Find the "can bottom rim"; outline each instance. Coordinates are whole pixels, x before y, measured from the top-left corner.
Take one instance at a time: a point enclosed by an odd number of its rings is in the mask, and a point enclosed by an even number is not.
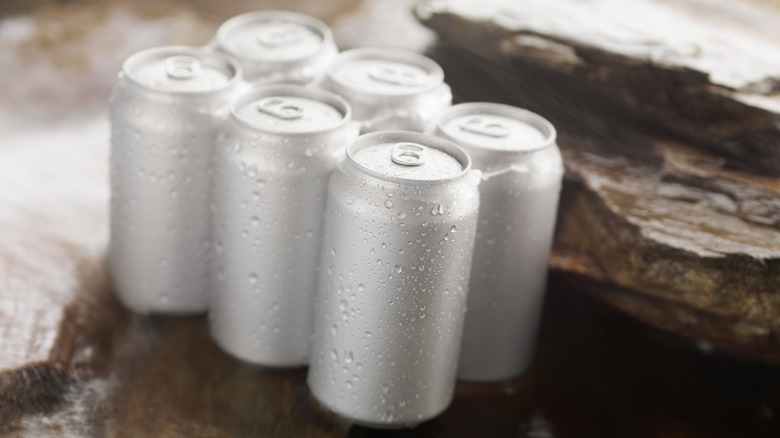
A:
[[[421,422],[397,423],[378,423],[347,418],[350,421],[355,425],[368,428],[387,430],[406,429],[410,429],[415,428],[420,425]]]
[[[369,420],[364,420],[345,413],[329,403],[327,399],[320,396],[319,389],[316,385],[312,385],[308,378],[307,379],[309,388],[315,400],[319,403],[320,407],[333,413],[345,420],[359,426],[369,428],[386,430],[401,429],[410,429],[415,428],[424,422],[432,419],[440,415],[446,410],[449,404],[431,415],[427,415],[423,418],[416,419],[412,421],[390,422],[377,422]]]

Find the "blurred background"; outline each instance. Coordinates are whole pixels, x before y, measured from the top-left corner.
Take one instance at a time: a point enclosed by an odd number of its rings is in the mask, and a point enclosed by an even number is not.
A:
[[[530,70],[538,82],[522,93],[525,70],[505,57],[492,64],[437,44],[437,35],[414,17],[415,0],[222,0],[137,0],[0,0],[0,435],[13,437],[192,436],[364,437],[385,436],[414,437],[780,437],[780,372],[774,326],[741,319],[754,312],[742,301],[739,316],[720,310],[719,304],[641,294],[655,289],[615,278],[604,259],[567,258],[561,251],[552,272],[536,359],[530,371],[516,380],[493,385],[459,384],[453,404],[443,415],[412,430],[382,431],[353,426],[320,408],[305,387],[305,370],[267,371],[238,362],[222,353],[208,337],[205,318],[141,317],[129,314],[112,298],[103,259],[107,238],[109,125],[106,117],[108,96],[124,59],[138,50],[158,45],[205,45],[222,22],[235,15],[253,10],[280,9],[311,14],[330,25],[340,50],[372,45],[396,47],[429,54],[442,63],[457,99],[511,100],[513,104],[540,96],[556,103],[536,110],[573,127],[563,131],[570,144],[581,126],[599,126],[596,140],[635,141],[634,131],[653,138],[629,153],[632,159],[656,165],[659,157],[636,152],[652,142],[687,142],[680,134],[641,123],[631,134],[613,133],[589,118],[577,99],[593,99],[591,95],[557,93],[558,83]],[[744,10],[727,1],[649,2],[722,17],[733,10],[742,11],[734,20],[765,35],[777,34],[778,0],[752,0]],[[465,28],[449,31],[486,46],[503,42]],[[766,205],[777,200],[776,176],[761,174],[759,186],[771,192]],[[725,322],[737,329],[740,341],[716,331]],[[673,327],[666,316],[674,314],[677,322],[695,317],[699,320]],[[496,82],[490,94],[475,83]],[[776,235],[779,222],[761,226]],[[766,258],[775,264],[778,247]],[[581,189],[578,183],[568,186],[571,194]],[[577,211],[573,200],[564,212]]]

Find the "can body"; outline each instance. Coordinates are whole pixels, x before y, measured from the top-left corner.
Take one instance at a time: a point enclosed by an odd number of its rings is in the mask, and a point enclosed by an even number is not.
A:
[[[330,30],[325,24],[307,15],[282,11],[260,11],[235,16],[221,25],[211,46],[217,50],[232,56],[241,64],[244,78],[250,83],[273,84],[307,84],[322,76],[338,52]]]
[[[308,382],[313,394],[327,408],[359,424],[383,428],[407,427],[436,416],[450,404],[453,390],[479,202],[477,176],[469,170],[469,156],[449,142],[419,133],[386,131],[361,136],[350,148],[347,159],[331,177],[326,210],[318,294]],[[456,158],[459,168],[427,180],[413,180],[416,168],[392,165],[391,160],[403,160],[405,151],[382,150],[367,159],[361,158],[361,151],[380,145],[414,143]],[[428,164],[435,168],[441,163],[429,158]]]
[[[481,205],[461,354],[459,364],[458,379],[471,381],[499,381],[519,376],[532,361],[545,292],[548,266],[563,172],[562,160],[555,142],[555,130],[546,120],[530,112],[504,105],[484,103],[467,103],[453,106],[442,114],[436,125],[436,134],[460,145],[471,155],[475,168],[481,170],[483,180],[480,185]]]
[[[331,65],[320,83],[321,87],[345,98],[353,108],[353,117],[361,126],[361,132],[398,129],[422,132],[435,115],[451,105],[452,96],[450,88],[444,81],[442,68],[432,60],[416,53],[393,49],[377,48],[362,48],[342,52]]]
[[[344,155],[346,147],[357,135],[356,127],[348,123],[350,115],[348,105],[336,95],[297,86],[258,86],[233,102],[230,118],[216,148],[213,209],[214,241],[213,284],[209,313],[211,333],[218,345],[232,355],[256,364],[277,367],[305,365],[308,360],[322,221],[328,177]]]
[[[217,128],[227,116],[229,99],[240,78],[240,68],[225,57],[207,53],[199,49],[180,47],[164,47],[142,51],[127,59],[111,97],[111,173],[110,237],[108,263],[116,293],[126,306],[137,312],[192,313],[205,312],[207,304],[208,270],[210,236],[209,207],[211,159]]]

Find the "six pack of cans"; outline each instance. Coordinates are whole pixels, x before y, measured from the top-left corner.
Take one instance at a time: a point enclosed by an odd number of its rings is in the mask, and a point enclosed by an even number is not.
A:
[[[429,58],[405,51],[376,48],[355,49],[338,54],[329,28],[311,17],[288,12],[266,11],[241,15],[225,22],[207,47],[153,47],[127,59],[111,97],[111,234],[108,263],[116,294],[127,307],[139,313],[188,314],[208,312],[212,339],[231,356],[264,367],[309,366],[308,385],[321,405],[358,424],[381,428],[409,427],[438,415],[450,404],[456,380],[492,382],[520,376],[531,361],[542,303],[563,168],[553,125],[537,115],[515,107],[489,103],[451,105],[452,95],[441,68]]]

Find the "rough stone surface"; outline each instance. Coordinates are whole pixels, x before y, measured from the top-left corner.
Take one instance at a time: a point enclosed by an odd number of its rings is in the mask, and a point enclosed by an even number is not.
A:
[[[655,105],[642,97],[646,94],[657,100],[677,95],[693,76],[708,80],[708,89],[727,86],[712,78],[723,77],[729,66],[720,65],[719,75],[704,75],[705,64],[674,62],[665,57],[653,58],[652,53],[666,53],[663,39],[648,47],[632,32],[644,24],[636,18],[621,25],[608,13],[596,28],[578,33],[561,25],[560,16],[573,13],[547,3],[529,2],[529,7],[518,10],[505,1],[498,16],[476,11],[466,1],[433,2],[422,3],[417,14],[440,35],[440,44],[431,54],[443,65],[457,99],[505,102],[536,110],[556,123],[567,170],[552,265],[564,273],[581,273],[606,285],[595,295],[642,320],[684,336],[726,348],[737,355],[780,364],[780,346],[775,337],[780,319],[780,182],[762,174],[774,151],[745,153],[740,170],[726,164],[736,157],[717,145],[700,143],[685,131],[694,102],[670,102],[662,108],[671,115],[666,121],[645,114]],[[736,129],[736,116],[751,119],[754,108],[745,113],[735,94],[728,97],[720,93],[721,104],[733,109],[736,115],[725,118],[738,137],[752,128],[746,125]],[[711,112],[720,109],[698,99],[695,103],[701,122],[711,133],[725,128],[723,120]],[[579,2],[571,11],[604,10],[608,1]],[[667,15],[677,10],[668,5],[659,10]],[[514,17],[511,25],[503,21],[508,13]],[[691,19],[683,7],[679,18]],[[572,17],[571,26],[586,25]],[[740,147],[750,148],[747,141],[740,140]],[[583,57],[584,50],[599,56]],[[618,97],[631,105],[617,104]]]
[[[577,91],[566,95],[568,101],[586,111],[599,111],[605,107],[654,129],[662,129],[681,137],[695,146],[723,157],[727,165],[775,176],[780,174],[780,47],[777,27],[772,24],[780,20],[780,10],[768,5],[733,1],[717,2],[685,2],[636,0],[624,1],[604,0],[548,2],[544,0],[475,2],[470,0],[438,1],[421,2],[417,9],[418,16],[441,36],[443,41],[490,59],[505,61],[505,66],[515,63],[519,81],[525,81],[535,70],[550,75],[546,83],[567,83]]]

